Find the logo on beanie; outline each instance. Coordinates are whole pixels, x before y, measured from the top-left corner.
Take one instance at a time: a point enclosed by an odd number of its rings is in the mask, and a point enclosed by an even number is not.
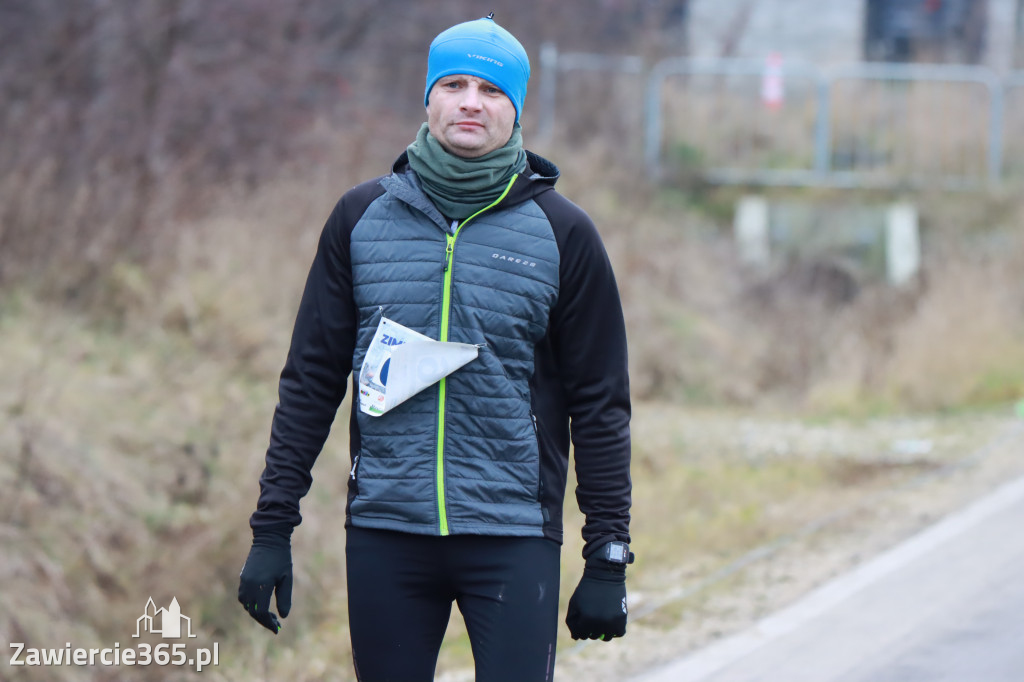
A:
[[[477,54],[467,53],[467,57],[474,59],[482,60],[497,65],[495,66],[503,67],[504,65],[502,62],[487,56]]]
[[[431,43],[428,55],[427,72],[424,95],[424,106],[429,106],[430,91],[440,78],[450,75],[461,74],[483,78],[501,90],[514,105],[518,123],[525,98],[530,71],[529,57],[520,42],[509,32],[495,23],[492,17],[488,17],[455,25],[439,34]]]

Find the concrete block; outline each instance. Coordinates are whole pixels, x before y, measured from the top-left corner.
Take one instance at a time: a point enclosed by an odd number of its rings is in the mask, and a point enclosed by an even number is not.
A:
[[[767,200],[763,197],[757,196],[745,196],[738,203],[734,219],[734,232],[740,259],[743,263],[759,266],[769,265],[770,259],[769,228],[769,208]]]
[[[915,205],[904,202],[890,206],[886,218],[886,272],[888,283],[898,286],[907,283],[917,275],[921,266],[921,249],[918,222],[918,215]]]

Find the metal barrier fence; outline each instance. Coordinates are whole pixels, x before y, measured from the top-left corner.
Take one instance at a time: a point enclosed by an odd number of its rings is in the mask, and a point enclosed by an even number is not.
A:
[[[889,64],[859,64],[835,69],[824,73],[829,92],[826,109],[819,114],[831,133],[823,136],[819,152],[827,161],[822,170],[833,179],[848,179],[838,184],[927,184],[963,188],[999,182],[1002,165],[1002,90],[999,78],[990,70],[978,67]],[[855,150],[867,148],[869,160],[853,152],[851,161],[846,161],[838,144],[845,138]]]
[[[543,137],[551,136],[556,114],[556,105],[559,74],[575,71],[608,72],[630,75],[643,75],[645,68],[643,59],[635,56],[617,56],[581,53],[559,53],[553,44],[547,42],[542,46],[540,57],[541,66],[540,105],[541,115],[538,126],[538,134]]]
[[[652,177],[670,172],[696,171],[711,182],[730,184],[849,187],[935,187],[968,189],[1024,180],[1024,72],[1002,77],[985,67],[867,63],[824,68],[800,63],[770,64],[756,60],[671,58],[656,63],[648,71],[639,58],[579,54],[560,55],[548,44],[541,54],[542,73],[539,133],[548,136],[552,132],[559,74],[577,70],[613,72],[645,76],[644,129],[644,160]]]
[[[1016,73],[1003,81],[1004,90],[1003,94],[1004,100],[1003,177],[1009,179],[1024,180],[1024,73]]]
[[[819,73],[810,67],[788,66],[784,75],[789,85],[788,102],[784,107],[770,108],[762,105],[762,79],[765,69],[764,63],[751,60],[704,60],[676,58],[655,63],[648,78],[646,99],[645,160],[652,174],[659,174],[666,153],[671,155],[670,162],[676,166],[699,168],[708,179],[722,183],[749,182],[752,172],[767,184],[806,184],[817,174],[822,160],[818,151],[827,129],[819,112],[828,107],[827,91]],[[685,87],[666,94],[666,83],[670,78],[681,80]],[[678,142],[669,149],[663,149],[665,137]]]
[[[653,67],[648,83],[645,159],[652,175],[660,174],[666,152],[695,149],[707,176],[713,183],[853,187],[935,186],[960,190],[996,184],[1004,180],[1005,93],[1009,85],[1024,87],[1024,78],[1004,80],[983,67],[888,64],[856,64],[826,70],[804,65],[785,67],[782,76],[789,90],[795,82],[794,94],[773,108],[762,103],[765,65],[755,62],[701,62],[683,59],[662,61]],[[721,87],[721,78],[736,74],[745,75],[744,97]],[[680,98],[688,103],[691,114],[669,118],[675,129],[666,125],[664,111]],[[695,73],[707,74],[720,81],[716,89],[693,80]],[[705,122],[692,109],[710,105],[717,113]],[[706,141],[728,140],[728,155],[717,153]],[[667,89],[669,77],[686,77],[685,88]],[[813,91],[813,96],[799,96],[801,81],[812,84],[802,89]],[[761,152],[757,156],[746,151],[754,144]],[[694,136],[680,130],[694,130]]]

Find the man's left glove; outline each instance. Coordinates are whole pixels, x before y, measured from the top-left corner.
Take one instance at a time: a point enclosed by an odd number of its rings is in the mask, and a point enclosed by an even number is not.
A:
[[[252,618],[277,635],[281,627],[276,614],[270,611],[271,595],[276,591],[277,608],[282,618],[286,617],[290,611],[292,591],[292,570],[290,540],[288,536],[275,533],[264,533],[254,537],[253,543],[246,561],[241,570],[238,599]]]
[[[625,635],[627,619],[625,575],[625,564],[613,563],[595,555],[587,559],[582,577],[569,602],[565,621],[574,640],[587,639],[607,640]]]

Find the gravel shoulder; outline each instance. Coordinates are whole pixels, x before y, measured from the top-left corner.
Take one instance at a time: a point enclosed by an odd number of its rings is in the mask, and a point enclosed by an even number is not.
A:
[[[687,422],[674,415],[676,427],[721,452],[745,447],[751,457],[789,456],[800,451],[867,462],[928,462],[897,481],[867,491],[851,482],[849,494],[837,495],[832,511],[809,510],[805,525],[796,531],[758,545],[700,575],[683,575],[676,586],[658,593],[631,591],[631,620],[627,637],[610,643],[583,643],[560,647],[556,680],[624,680],[659,666],[754,624],[757,620],[788,605],[816,587],[885,550],[998,487],[1001,483],[1024,474],[1024,421],[1007,416],[989,415],[872,420],[854,424],[806,425],[796,421],[699,415]],[[636,420],[641,432],[648,420],[666,419],[671,415],[654,408],[640,412]]]

